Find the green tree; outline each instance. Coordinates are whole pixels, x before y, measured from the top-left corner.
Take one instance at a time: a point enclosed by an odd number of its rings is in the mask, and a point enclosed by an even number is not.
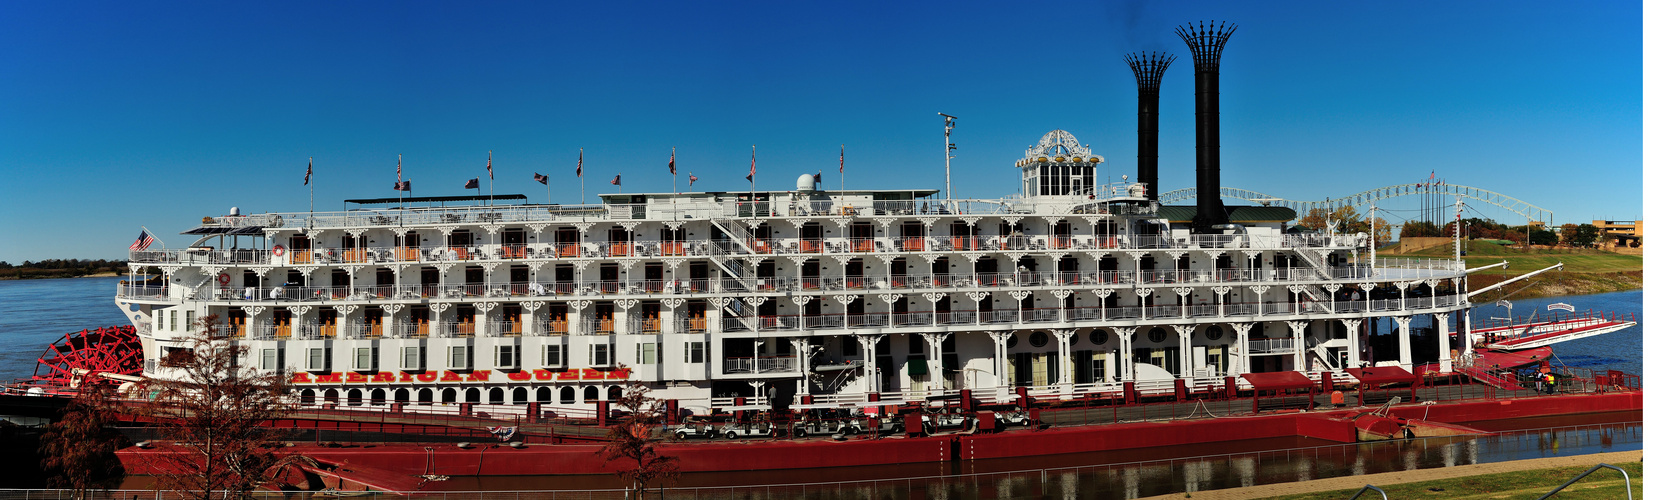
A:
[[[1534,229],[1531,234],[1531,244],[1538,245],[1556,245],[1559,241],[1558,235],[1554,232],[1544,229]]]
[[[1600,232],[1598,228],[1591,224],[1579,224],[1576,229],[1576,233],[1575,242],[1576,246],[1589,247],[1596,243]]]
[[[125,476],[125,470],[115,453],[125,440],[123,436],[108,427],[110,408],[107,385],[89,382],[81,385],[79,394],[66,406],[63,417],[48,425],[41,437],[42,470],[49,475],[47,482],[50,487],[69,489],[76,500],[91,498],[95,490],[108,490],[119,485]]]
[[[141,411],[155,421],[171,423],[158,428],[164,440],[178,453],[159,453],[152,456],[157,468],[168,472],[158,477],[159,486],[192,500],[248,499],[255,488],[274,479],[285,467],[309,460],[296,455],[281,456],[273,451],[282,445],[279,432],[262,424],[283,415],[288,380],[277,373],[260,374],[256,369],[238,363],[247,348],[231,343],[216,327],[217,316],[211,315],[196,322],[199,333],[191,339],[191,349],[181,351],[169,368],[149,386],[158,393]]]
[[[661,455],[657,449],[666,438],[658,429],[666,417],[666,406],[665,401],[649,397],[649,389],[641,382],[636,381],[614,402],[627,412],[616,425],[611,426],[606,436],[608,442],[598,453],[607,462],[623,459],[629,461],[630,466],[617,471],[618,476],[627,481],[631,490],[631,498],[637,500],[644,499],[652,481],[665,478],[670,479],[679,477],[678,458]],[[617,365],[617,372],[629,370],[625,365]]]

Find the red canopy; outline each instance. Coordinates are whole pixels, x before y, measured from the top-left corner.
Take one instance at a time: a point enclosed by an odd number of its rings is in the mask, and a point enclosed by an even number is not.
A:
[[[1362,383],[1376,385],[1394,383],[1414,383],[1418,380],[1415,375],[1399,366],[1382,366],[1384,367],[1360,368],[1351,368],[1344,370]]]
[[[1278,391],[1296,389],[1311,389],[1315,384],[1304,374],[1294,371],[1284,371],[1282,372],[1250,373],[1241,374],[1241,378],[1247,381],[1260,391]]]

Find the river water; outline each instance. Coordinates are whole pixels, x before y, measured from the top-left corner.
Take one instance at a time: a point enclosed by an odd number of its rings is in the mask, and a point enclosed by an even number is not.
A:
[[[877,498],[926,496],[936,498],[1085,498],[1132,497],[1349,475],[1555,456],[1642,449],[1641,412],[1482,423],[1477,426],[1502,433],[1487,437],[1446,438],[1343,445],[1304,438],[1258,440],[1198,446],[1005,460],[793,471],[768,471],[684,475],[667,497],[812,498]],[[112,299],[118,278],[81,278],[73,279],[0,281],[0,381],[31,376],[37,356],[68,331],[127,323]],[[1613,369],[1642,374],[1642,325],[1618,332],[1557,344],[1557,364],[1601,370]],[[619,498],[618,480],[612,476],[583,476],[457,478],[431,486],[451,490],[595,490],[580,497]],[[1518,319],[1553,302],[1568,303],[1580,311],[1597,310],[1642,317],[1642,291],[1512,301]],[[1473,312],[1476,325],[1507,312],[1501,306],[1483,305]],[[733,486],[779,484],[772,488]]]

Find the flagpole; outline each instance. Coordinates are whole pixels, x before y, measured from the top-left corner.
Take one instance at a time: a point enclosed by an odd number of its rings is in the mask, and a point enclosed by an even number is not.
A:
[[[310,222],[312,219],[312,215],[314,211],[314,191],[313,186],[311,182],[311,173],[312,157],[310,157],[309,162],[309,168],[308,170],[309,180],[308,184],[310,192]]]
[[[751,219],[756,218],[758,210],[758,204],[756,199],[755,176],[755,155],[756,146],[751,144],[751,171],[750,180],[751,186],[750,207]]]
[[[841,153],[839,157],[839,176],[841,177],[840,184],[841,190],[845,191],[845,144],[842,144],[841,149]]]
[[[489,158],[487,167],[490,174],[490,194],[489,205],[492,206],[493,205],[494,185],[494,176],[491,169],[491,157],[492,151],[490,150]]]

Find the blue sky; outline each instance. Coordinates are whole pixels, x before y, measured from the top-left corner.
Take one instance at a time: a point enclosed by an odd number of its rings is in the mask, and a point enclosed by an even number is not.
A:
[[[790,189],[797,175],[823,169],[832,188],[839,144],[847,144],[848,189],[942,186],[940,111],[960,116],[953,183],[961,197],[998,197],[1020,188],[1013,162],[1046,131],[1065,128],[1109,160],[1101,176],[1135,175],[1135,85],[1121,55],[1142,49],[1181,54],[1162,82],[1161,190],[1194,187],[1193,91],[1188,49],[1171,31],[1182,23],[1213,19],[1238,22],[1222,64],[1223,184],[1292,199],[1322,199],[1437,176],[1517,197],[1556,212],[1557,223],[1642,218],[1642,5],[1628,2],[1358,2],[990,3],[615,3],[500,2],[481,5],[422,2],[173,3],[3,2],[0,11],[0,164],[8,190],[0,205],[0,260],[121,257],[142,223],[179,247],[196,220],[238,206],[246,212],[308,210],[308,189],[300,184],[308,157],[314,157],[317,209],[341,209],[341,199],[390,196],[397,153],[417,195],[463,195],[493,149],[498,191],[546,199],[532,173],[551,174],[554,202],[578,202],[573,168],[578,148],[586,148],[589,197],[607,190],[610,176],[623,174],[625,191],[669,191],[675,185],[665,170],[669,147],[679,147],[680,180],[693,171],[702,190],[746,189],[750,145],[758,145],[761,189]],[[1476,201],[1480,215],[1518,224],[1510,214]]]

